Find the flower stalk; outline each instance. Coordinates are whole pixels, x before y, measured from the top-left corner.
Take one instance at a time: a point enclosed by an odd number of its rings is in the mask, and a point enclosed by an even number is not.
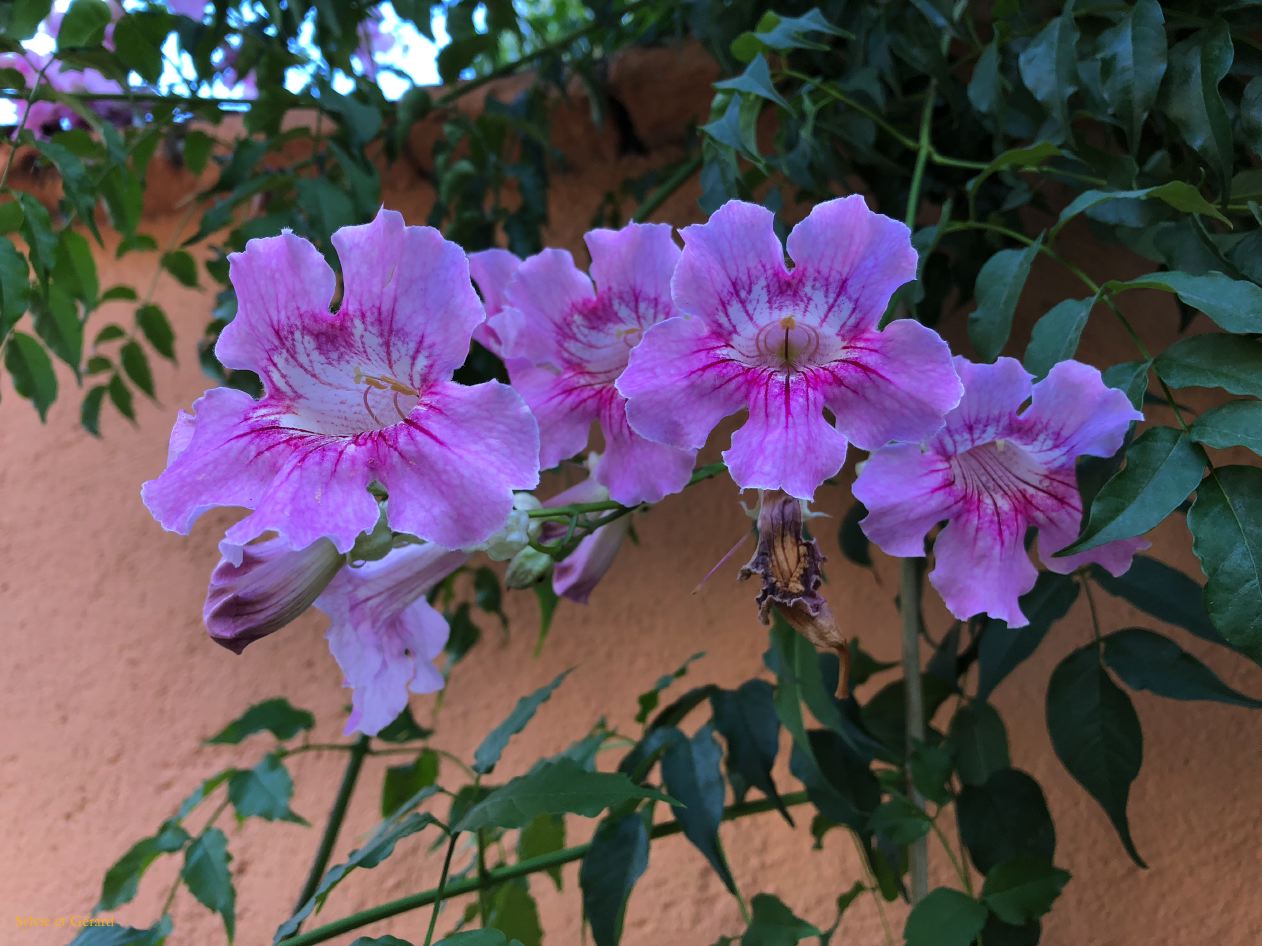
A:
[[[297,901],[295,910],[301,908],[314,894],[325,873],[354,789],[361,771],[364,759],[370,752],[370,738],[362,735],[350,748],[346,768],[322,835],[320,843]]]

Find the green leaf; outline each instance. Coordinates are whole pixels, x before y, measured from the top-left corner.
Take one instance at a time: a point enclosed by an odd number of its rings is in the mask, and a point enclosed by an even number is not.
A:
[[[0,233],[11,233],[19,230],[24,220],[24,214],[21,203],[15,199],[0,203]]]
[[[1221,20],[1214,20],[1211,24],[1170,49],[1168,67],[1162,88],[1164,108],[1184,139],[1208,164],[1224,190],[1229,186],[1233,163],[1233,146],[1230,120],[1218,87],[1230,70],[1234,57],[1230,28]]]
[[[997,711],[987,703],[976,701],[962,704],[953,716],[950,726],[950,743],[955,747],[955,766],[963,785],[981,786],[996,772],[1011,766],[1005,726]]]
[[[905,922],[904,933],[906,946],[970,946],[986,924],[987,911],[984,906],[962,892],[947,888],[938,888],[931,891],[913,907]]]
[[[513,942],[522,946],[541,946],[543,933],[536,904],[525,878],[517,878],[501,885],[494,892],[490,900],[487,922]]]
[[[1115,541],[1139,536],[1158,525],[1188,497],[1200,482],[1205,468],[1205,458],[1183,431],[1165,427],[1156,427],[1144,431],[1126,450],[1126,465],[1102,487],[1092,504],[1086,526],[1081,536],[1075,543],[1056,554],[1060,556],[1079,553]]]
[[[773,895],[759,893],[751,901],[752,919],[747,930],[740,940],[741,946],[792,946],[806,938],[822,936],[823,932],[813,925],[799,918],[781,901]]]
[[[57,261],[58,239],[53,229],[49,213],[34,195],[26,192],[19,192],[18,197],[23,209],[24,215],[22,234],[28,246],[31,264],[38,274],[44,275],[51,272]]]
[[[534,654],[540,654],[544,644],[549,634],[556,608],[559,602],[559,598],[552,586],[551,582],[544,581],[534,584],[533,589],[540,609],[540,626]]]
[[[18,41],[30,39],[36,32],[39,26],[49,15],[52,5],[52,0],[15,0],[9,10],[0,12],[0,17],[7,16],[7,22],[0,20],[3,30],[11,38]]]
[[[704,652],[697,652],[692,655],[673,672],[659,677],[653,687],[638,696],[639,709],[635,717],[635,721],[642,725],[646,723],[659,704],[662,692],[678,680],[685,676],[691,664],[704,657]]]
[[[505,747],[512,736],[522,731],[539,709],[572,671],[572,668],[564,671],[548,684],[529,695],[520,699],[507,718],[488,734],[476,750],[474,756],[473,770],[479,774],[486,774],[492,771],[499,760]]]
[[[185,166],[195,175],[200,175],[205,169],[214,145],[214,138],[202,131],[194,130],[188,132],[183,141],[183,155]]]
[[[1162,9],[1158,0],[1140,0],[1111,27],[1100,34],[1097,47],[1100,60],[1101,87],[1105,98],[1122,124],[1133,153],[1137,151],[1144,121],[1156,101],[1167,66],[1167,47]]]
[[[137,324],[145,338],[158,354],[174,362],[174,333],[162,309],[156,305],[147,304],[138,308],[136,314]]]
[[[1049,683],[1046,701],[1047,723],[1054,750],[1068,771],[1101,806],[1116,829],[1127,852],[1140,867],[1146,866],[1135,848],[1127,819],[1127,804],[1130,788],[1140,769],[1142,758],[1142,731],[1130,699],[1107,675],[1095,645],[1089,645],[1070,654],[1054,670]]]
[[[1262,708],[1262,702],[1239,692],[1228,686],[1206,665],[1172,641],[1154,632],[1140,628],[1128,628],[1107,635],[1104,639],[1104,661],[1126,685],[1135,690],[1145,690],[1170,699],[1212,701],[1251,708]]]
[[[1120,577],[1115,577],[1097,565],[1092,568],[1092,579],[1107,592],[1125,600],[1143,612],[1189,632],[1200,638],[1222,646],[1231,646],[1213,626],[1203,603],[1203,589],[1197,582],[1182,572],[1150,557],[1140,555],[1135,557],[1129,570]]]
[[[871,829],[883,838],[896,845],[905,846],[928,834],[930,827],[930,821],[928,815],[908,800],[900,796],[894,796],[881,804],[871,816]]]
[[[173,927],[170,916],[164,916],[156,925],[150,928],[142,929],[119,925],[91,927],[86,927],[75,937],[69,946],[161,946],[167,941]]]
[[[1020,605],[1030,623],[1026,627],[1009,628],[1004,621],[990,619],[984,627],[979,648],[979,671],[977,700],[985,700],[1000,682],[1035,651],[1052,625],[1066,614],[1078,596],[1079,587],[1072,577],[1044,571],[1039,576],[1034,588],[1020,599]]]
[[[1160,185],[1134,190],[1088,190],[1081,193],[1063,209],[1051,233],[1056,234],[1070,220],[1079,214],[1086,212],[1088,216],[1096,216],[1090,211],[1113,200],[1126,200],[1130,201],[1156,199],[1183,213],[1205,215],[1229,224],[1228,219],[1193,186],[1183,181],[1169,181]]]
[[[57,35],[57,50],[79,47],[99,46],[103,40],[106,28],[114,17],[108,4],[102,0],[73,0],[62,20]]]
[[[1245,447],[1262,456],[1262,403],[1255,401],[1233,401],[1213,409],[1198,417],[1190,427],[1190,437],[1195,442],[1219,449],[1227,449],[1238,446]]]
[[[1138,409],[1142,409],[1148,385],[1148,377],[1152,364],[1146,360],[1113,364],[1102,373],[1103,382],[1109,387],[1121,390],[1126,394],[1132,405]]]
[[[25,257],[17,249],[14,243],[6,237],[0,237],[0,340],[6,335],[9,328],[18,321],[27,310],[29,299],[29,268]]]
[[[53,272],[54,276],[68,292],[81,301],[88,310],[94,308],[98,303],[99,289],[96,266],[89,243],[81,234],[72,230],[63,230],[59,236],[57,259]]]
[[[734,95],[728,102],[721,116],[702,126],[700,130],[716,142],[730,149],[756,164],[761,165],[763,161],[757,142],[757,120],[762,106],[760,102]]]
[[[1069,879],[1069,873],[1037,858],[1020,857],[997,865],[987,874],[982,892],[982,899],[994,914],[1006,923],[1016,926],[1024,925],[1047,913]]]
[[[136,71],[147,83],[156,83],[160,77],[163,69],[163,57],[160,43],[155,43],[141,23],[138,15],[124,15],[115,25],[113,39],[115,48],[130,68]]]
[[[134,845],[106,872],[99,901],[93,908],[93,912],[112,911],[134,899],[138,891],[139,882],[151,864],[162,854],[178,852],[190,840],[190,836],[177,822],[166,822],[156,835],[142,839]]]
[[[1171,387],[1220,387],[1234,394],[1262,397],[1262,344],[1252,339],[1219,334],[1207,334],[1183,338],[1173,344],[1156,359],[1155,366],[1160,377]]]
[[[437,942],[436,946],[510,946],[508,939],[501,931],[489,929],[458,932]]]
[[[1025,772],[1012,768],[995,771],[983,785],[965,785],[957,801],[956,811],[961,837],[974,864],[982,874],[989,873],[998,863],[1026,854],[1050,862],[1055,852],[1055,829],[1042,791],[1037,782]]]
[[[412,810],[437,790],[432,786],[418,793],[395,815],[380,824],[366,843],[352,852],[346,861],[329,869],[321,880],[314,895],[278,928],[273,942],[278,943],[294,934],[303,922],[327,897],[346,875],[357,869],[373,869],[392,855],[398,842],[419,832],[435,821],[431,815]]]
[[[1061,15],[1053,19],[1041,30],[1021,53],[1018,60],[1020,76],[1025,85],[1050,114],[1058,140],[1070,135],[1069,99],[1078,86],[1076,46],[1078,34],[1071,7]]]
[[[791,110],[791,106],[775,89],[766,60],[763,55],[757,54],[748,64],[740,76],[714,83],[714,88],[718,90],[726,90],[754,95],[771,101],[787,110]]]
[[[253,769],[237,771],[231,777],[228,784],[228,795],[238,818],[257,817],[271,821],[280,820],[302,824],[306,824],[305,820],[293,812],[290,807],[294,784],[287,769],[275,754],[264,757]]]
[[[169,272],[184,286],[194,288],[198,286],[198,280],[196,264],[192,257],[187,251],[176,250],[163,254],[161,262],[163,267]]]
[[[120,348],[120,360],[124,371],[130,380],[141,390],[151,398],[155,398],[155,388],[151,370],[147,356],[141,346],[135,341],[128,341]]]
[[[107,390],[106,385],[98,385],[91,388],[86,394],[81,405],[80,418],[81,425],[93,436],[100,437],[99,422],[100,412]]]
[[[414,946],[410,942],[402,940],[390,935],[386,935],[381,937],[359,937],[351,943],[351,946]],[[449,943],[451,940],[443,940],[442,943]]]
[[[5,352],[5,366],[11,376],[14,387],[18,394],[32,402],[39,414],[41,421],[46,420],[47,410],[57,398],[58,385],[49,356],[42,345],[34,338],[22,332],[14,332],[8,340]]]
[[[83,325],[79,317],[78,309],[73,299],[59,284],[49,285],[46,299],[33,299],[33,326],[37,334],[49,349],[70,367],[78,375],[83,353]]]
[[[310,712],[295,708],[284,698],[273,698],[254,705],[216,735],[207,740],[207,744],[237,744],[252,734],[267,731],[280,740],[286,740],[314,726],[315,718]]]
[[[793,823],[781,800],[772,776],[779,745],[780,728],[775,708],[773,687],[766,681],[754,679],[745,682],[735,690],[716,690],[710,694],[714,725],[727,747],[726,766],[735,801],[743,801],[749,788],[756,788],[772,800],[789,823]]]
[[[381,798],[381,812],[384,818],[391,816],[406,802],[423,789],[436,784],[439,767],[439,756],[431,750],[427,749],[422,751],[412,763],[388,768],[383,782]]]
[[[1262,288],[1249,281],[1233,279],[1216,271],[1197,276],[1186,272],[1169,271],[1149,273],[1131,280],[1109,282],[1105,288],[1113,291],[1140,288],[1152,289],[1173,293],[1185,304],[1204,313],[1225,331],[1240,334],[1262,333]]]
[[[452,830],[471,831],[489,827],[520,828],[542,814],[576,813],[585,817],[593,817],[612,806],[637,799],[650,799],[669,802],[669,798],[656,791],[638,786],[621,773],[590,772],[571,759],[560,758],[539,763],[529,772],[492,791],[488,796],[466,812]]]
[[[1055,364],[1073,357],[1096,300],[1095,296],[1082,299],[1071,299],[1060,302],[1041,317],[1035,325],[1023,359],[1023,366],[1037,379],[1044,378]]]
[[[1015,310],[1033,262],[1039,251],[1043,238],[1041,234],[1033,244],[1022,249],[1002,250],[995,254],[982,266],[976,281],[976,307],[968,318],[968,335],[980,357],[984,361],[994,361],[1002,351],[1008,340],[1011,331]]]
[[[379,732],[376,738],[383,741],[396,744],[428,739],[432,735],[432,731],[421,726],[416,722],[411,712],[410,707],[405,705],[400,714],[388,725]]]
[[[721,770],[721,750],[715,738],[712,725],[706,723],[691,739],[683,738],[672,741],[661,758],[661,772],[665,790],[678,802],[672,806],[672,812],[687,838],[706,858],[729,891],[735,893],[736,887],[719,839],[718,830],[723,818],[725,788]]]
[[[229,868],[231,857],[227,849],[227,838],[220,829],[211,827],[194,840],[185,850],[185,859],[181,874],[184,883],[196,899],[206,907],[223,918],[229,942],[233,940],[235,932],[235,893]]]
[[[1215,468],[1201,485],[1188,516],[1188,525],[1193,537],[1193,548],[1207,577],[1204,600],[1213,625],[1231,645],[1262,664],[1262,525],[1259,521],[1259,512],[1262,508],[1262,470],[1244,465]]]
[[[130,390],[119,374],[115,373],[108,382],[107,391],[110,400],[121,414],[130,420],[134,420],[133,398]]]
[[[543,815],[534,819],[521,829],[518,837],[517,850],[518,860],[525,860],[556,852],[564,849],[566,836],[564,817],[557,815]],[[559,891],[562,889],[562,871],[559,865],[546,870]]]
[[[648,827],[643,815],[633,812],[604,820],[597,828],[580,867],[579,878],[584,912],[590,924],[596,946],[618,946],[621,938],[627,903],[635,885],[648,866],[650,842]]]
[[[986,45],[978,59],[966,89],[969,101],[980,114],[987,115],[995,114],[1003,89],[1003,81],[1000,74],[999,44],[997,39]],[[981,177],[988,176],[988,171],[983,171]],[[974,190],[974,184],[970,181],[970,188]]]

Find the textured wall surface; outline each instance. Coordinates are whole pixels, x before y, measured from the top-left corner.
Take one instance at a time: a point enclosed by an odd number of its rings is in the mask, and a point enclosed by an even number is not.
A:
[[[323,619],[313,613],[238,657],[210,643],[200,627],[201,606],[218,536],[232,514],[209,515],[187,539],[164,534],[139,503],[138,484],[162,469],[171,418],[205,387],[193,347],[210,300],[163,279],[156,296],[177,325],[179,366],[157,369],[160,403],[140,403],[136,427],[110,415],[100,442],[77,429],[77,402],[68,389],[44,426],[4,381],[0,394],[0,633],[7,653],[0,675],[0,944],[53,946],[70,940],[64,931],[14,929],[13,917],[83,915],[95,901],[103,872],[135,839],[152,832],[204,775],[257,758],[265,746],[209,747],[199,742],[254,701],[279,694],[317,713],[316,741],[336,741],[347,696],[322,639]],[[1008,724],[1014,764],[1033,773],[1045,788],[1059,833],[1058,862],[1074,873],[1042,939],[1051,946],[1139,946],[1152,943],[1255,946],[1262,941],[1262,902],[1256,894],[1262,829],[1256,814],[1262,775],[1258,717],[1227,707],[1134,697],[1145,731],[1144,766],[1130,799],[1134,836],[1151,869],[1130,864],[1103,814],[1068,777],[1051,751],[1043,719],[1043,694],[1054,663],[1092,635],[1082,599],[1037,654],[1000,687],[995,699]],[[696,650],[707,652],[685,682],[732,685],[760,671],[767,636],[755,619],[751,587],[735,584],[736,564],[727,565],[696,595],[692,589],[748,525],[731,482],[716,479],[669,500],[636,522],[642,544],[627,547],[588,608],[563,603],[542,656],[532,657],[536,621],[533,595],[510,596],[511,634],[492,634],[454,674],[437,719],[436,745],[466,756],[522,695],[571,665],[577,670],[509,749],[500,774],[509,775],[582,735],[599,715],[632,732],[637,693]],[[709,79],[704,64],[659,53],[622,62],[612,75],[649,157],[634,154],[611,133],[589,129],[581,101],[559,115],[557,137],[572,162],[553,182],[553,241],[581,253],[580,236],[606,189],[674,157]],[[859,877],[855,852],[837,831],[815,852],[802,820],[795,831],[770,813],[724,826],[723,841],[745,894],[768,890],[821,927],[832,921],[834,896]],[[677,836],[654,844],[650,868],[630,902],[624,943],[705,946],[742,928],[737,908],[696,852]],[[226,820],[238,881],[238,944],[263,944],[289,910],[317,842],[318,828]],[[882,558],[874,574],[846,565],[825,527],[830,599],[848,628],[878,658],[897,654],[896,565]],[[409,841],[383,868],[353,876],[331,897],[321,920],[434,885],[440,862],[422,837]],[[293,759],[296,810],[319,825],[341,779],[341,757],[313,752]],[[545,875],[532,878],[550,944],[580,942],[577,868],[569,866],[559,893]],[[384,759],[369,760],[337,850],[337,860],[373,827]],[[204,946],[222,941],[220,922],[181,891],[174,901],[177,946]],[[157,864],[118,919],[139,924],[156,919],[178,864],[170,859]],[[1239,688],[1262,694],[1262,673],[1203,641],[1169,632]],[[406,167],[390,183],[386,204],[422,223],[428,198],[422,182]],[[1124,337],[1098,313],[1082,348],[1090,361],[1129,358]],[[848,913],[840,943],[882,944],[882,920],[867,897]],[[1030,319],[1063,294],[1059,271],[1039,266],[1025,298],[1021,345]],[[1159,341],[1176,323],[1167,299],[1136,296],[1131,314]],[[1154,535],[1154,554],[1184,569],[1196,569],[1184,529],[1173,522]],[[147,285],[154,262],[132,255],[101,280]],[[1152,623],[1122,603],[1099,595],[1105,629]],[[421,940],[429,912],[420,910],[371,929]],[[679,225],[696,220],[695,192],[683,191],[657,215]],[[849,504],[846,485],[821,489],[817,508],[839,517]],[[174,222],[158,194],[150,227],[161,241]],[[1090,271],[1112,271],[1115,264],[1082,246],[1076,256]],[[418,720],[430,722],[436,702],[429,696],[412,701]],[[947,616],[931,599],[929,626],[940,633]],[[589,834],[591,822],[571,820],[571,842]],[[890,907],[887,920],[901,943],[902,912]],[[937,850],[933,867],[947,883],[950,866]]]

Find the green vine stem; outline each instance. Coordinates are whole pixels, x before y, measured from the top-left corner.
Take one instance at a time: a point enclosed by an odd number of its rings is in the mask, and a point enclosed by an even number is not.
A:
[[[350,747],[347,765],[316,853],[297,901],[296,910],[300,908],[314,895],[325,872],[365,758],[370,752],[370,737],[362,736]]]
[[[452,832],[447,846],[441,871],[439,883],[434,893],[433,906],[423,946],[431,946],[437,919],[444,897],[448,894],[446,887],[451,864],[457,841],[459,836],[458,832]]]
[[[277,946],[310,946],[328,941],[345,933],[388,918],[435,903],[439,900],[477,892],[503,882],[541,872],[583,859],[591,845],[584,844],[523,860],[511,865],[489,870],[484,878],[464,878],[439,887],[375,906],[281,941]],[[725,821],[778,810],[776,804],[768,798],[728,806],[723,813]],[[649,837],[656,839],[681,833],[682,828],[677,821],[653,825]],[[808,801],[806,791],[781,795],[781,800],[786,808],[801,805]]]
[[[911,801],[921,812],[925,812],[925,801],[915,786],[910,775],[910,759],[915,748],[924,741],[924,705],[920,666],[922,559],[913,558],[902,560],[899,605],[902,626],[901,655],[904,682],[906,726],[905,732],[908,767],[908,791]],[[921,114],[917,157],[907,199],[905,222],[909,229],[914,229],[925,169],[932,149],[930,134],[933,110],[936,97],[936,82],[930,82]],[[910,901],[914,906],[928,894],[928,837],[922,837],[909,844]]]

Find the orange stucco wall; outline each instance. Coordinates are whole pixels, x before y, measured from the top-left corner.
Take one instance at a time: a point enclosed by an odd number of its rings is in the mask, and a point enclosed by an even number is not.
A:
[[[15,916],[62,917],[88,912],[105,869],[136,839],[154,830],[204,775],[257,758],[264,746],[208,747],[199,742],[255,700],[281,695],[317,713],[317,741],[336,740],[347,699],[314,613],[237,657],[209,642],[200,628],[201,603],[227,513],[208,516],[187,539],[163,533],[139,503],[138,484],[162,469],[171,418],[206,386],[193,349],[209,307],[209,298],[161,281],[156,297],[177,324],[179,365],[157,368],[160,403],[140,403],[135,427],[108,413],[103,441],[77,429],[77,400],[68,387],[44,426],[5,381],[0,386],[0,637],[7,653],[0,676],[0,944],[47,946],[68,942],[69,931],[15,928]],[[1258,718],[1239,709],[1134,697],[1146,735],[1144,767],[1130,801],[1135,838],[1151,869],[1131,865],[1102,814],[1071,781],[1052,754],[1043,720],[1043,692],[1055,661],[1091,636],[1082,600],[1036,655],[999,689],[995,699],[1008,724],[1014,763],[1034,773],[1046,790],[1059,835],[1058,862],[1075,875],[1044,929],[1050,946],[1139,946],[1143,944],[1254,946],[1262,942],[1262,902],[1256,893],[1262,830],[1256,815],[1262,778]],[[588,608],[563,603],[543,655],[534,657],[534,596],[518,594],[507,599],[513,629],[503,641],[488,624],[485,642],[454,674],[437,717],[436,745],[466,756],[516,700],[566,667],[578,668],[504,757],[504,776],[581,736],[599,715],[632,732],[637,693],[696,650],[708,652],[685,682],[732,685],[760,671],[766,633],[755,619],[751,587],[736,584],[734,562],[694,595],[691,589],[747,526],[734,486],[718,479],[670,499],[636,522],[642,544],[627,547]],[[590,129],[582,101],[560,114],[557,135],[571,162],[552,182],[553,242],[574,249],[607,188],[676,156],[689,119],[706,100],[705,64],[661,53],[622,62],[612,76],[650,156],[622,155],[611,132]],[[859,877],[855,852],[837,831],[815,852],[803,820],[795,831],[771,814],[724,827],[723,841],[745,894],[767,890],[822,927],[832,922],[834,897]],[[743,929],[736,906],[695,851],[677,836],[654,844],[649,871],[631,899],[624,943],[704,945]],[[238,883],[238,943],[262,945],[289,910],[317,841],[317,828],[226,820]],[[882,557],[874,574],[845,564],[825,527],[830,599],[845,628],[879,658],[897,655],[896,565]],[[382,868],[353,876],[334,894],[322,920],[434,885],[440,861],[424,838],[411,840]],[[314,753],[292,759],[298,813],[320,823],[341,776],[341,758]],[[550,944],[580,942],[577,868],[569,866],[559,893],[545,876],[532,878]],[[343,856],[375,823],[378,785],[387,759],[370,759],[334,858]],[[220,922],[182,891],[174,899],[175,946],[221,942]],[[119,920],[141,924],[156,918],[178,864],[170,859],[156,864]],[[1177,631],[1169,633],[1241,689],[1262,694],[1262,671]],[[430,197],[413,170],[401,166],[390,180],[385,203],[421,223]],[[1039,266],[1023,301],[1022,345],[1032,316],[1063,296],[1060,272]],[[1098,315],[1084,342],[1083,357],[1100,362],[1128,357],[1125,339]],[[848,913],[839,942],[883,943],[882,923],[868,897]],[[1135,297],[1131,314],[1158,342],[1167,340],[1175,321],[1167,299]],[[1156,531],[1153,553],[1185,569],[1196,569],[1184,528],[1174,521]],[[148,284],[154,261],[130,255],[121,264],[102,258],[102,283]],[[428,912],[409,913],[366,931],[422,939]],[[681,225],[696,220],[695,192],[685,188],[656,217]],[[1109,629],[1151,621],[1102,595],[1102,618]],[[820,491],[818,509],[839,517],[848,504],[848,487],[827,487]],[[157,193],[149,227],[162,242],[176,219]],[[1089,271],[1112,273],[1119,264],[1082,245],[1074,255]],[[414,698],[417,718],[429,723],[437,702]],[[592,823],[572,818],[570,840],[583,840]],[[931,627],[945,627],[945,612],[930,601]],[[934,851],[933,869],[947,883],[950,866]],[[189,185],[176,178],[161,184],[175,196]],[[888,908],[898,942],[903,914]]]

